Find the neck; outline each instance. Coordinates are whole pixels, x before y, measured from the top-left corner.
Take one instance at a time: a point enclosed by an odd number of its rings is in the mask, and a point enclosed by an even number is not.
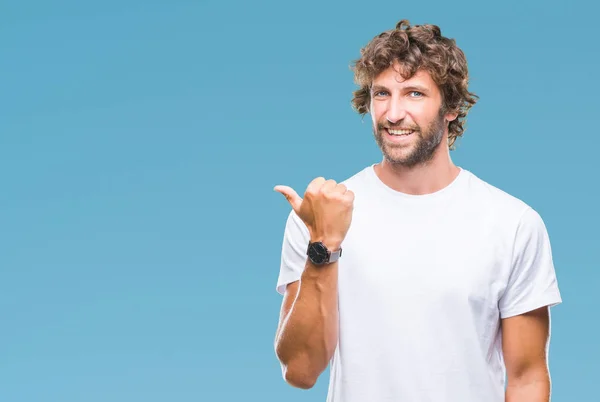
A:
[[[449,153],[447,137],[445,136],[436,150],[431,160],[426,163],[410,167],[392,164],[384,158],[381,163],[374,165],[375,172],[381,181],[392,189],[406,194],[417,195],[421,195],[433,193],[442,189],[449,185],[458,175],[460,170],[452,161]]]

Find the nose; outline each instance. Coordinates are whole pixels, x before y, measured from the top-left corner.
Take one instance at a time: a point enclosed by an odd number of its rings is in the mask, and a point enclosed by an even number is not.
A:
[[[390,100],[388,109],[386,115],[387,120],[392,124],[396,124],[401,121],[406,117],[406,109],[402,102],[397,99],[390,99]]]

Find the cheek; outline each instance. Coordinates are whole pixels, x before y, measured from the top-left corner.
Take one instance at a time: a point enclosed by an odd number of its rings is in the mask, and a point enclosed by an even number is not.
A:
[[[432,122],[437,120],[439,116],[439,110],[434,108],[428,107],[425,104],[420,107],[416,107],[413,111],[409,113],[417,124],[422,127],[426,127]]]
[[[383,119],[385,118],[386,108],[384,104],[384,102],[371,102],[370,109],[370,113],[374,123],[379,122]]]

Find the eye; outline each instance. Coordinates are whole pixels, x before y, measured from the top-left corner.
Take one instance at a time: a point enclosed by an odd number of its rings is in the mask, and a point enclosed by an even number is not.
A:
[[[412,91],[409,93],[411,96],[412,97],[422,97],[423,95],[424,94],[418,91]]]

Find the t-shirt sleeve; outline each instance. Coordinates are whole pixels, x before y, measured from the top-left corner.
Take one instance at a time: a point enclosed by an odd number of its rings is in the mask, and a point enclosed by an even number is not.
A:
[[[276,288],[277,292],[283,295],[285,292],[287,284],[299,280],[304,270],[307,258],[307,249],[310,239],[310,235],[308,229],[302,220],[298,216],[292,209],[287,219],[284,232],[281,253],[281,258],[279,275]]]
[[[554,266],[550,241],[546,227],[540,215],[534,210],[528,207],[522,216],[517,229],[514,244],[511,269],[507,287],[499,303],[500,317],[505,318],[518,315],[545,306],[552,307],[562,302]]]

